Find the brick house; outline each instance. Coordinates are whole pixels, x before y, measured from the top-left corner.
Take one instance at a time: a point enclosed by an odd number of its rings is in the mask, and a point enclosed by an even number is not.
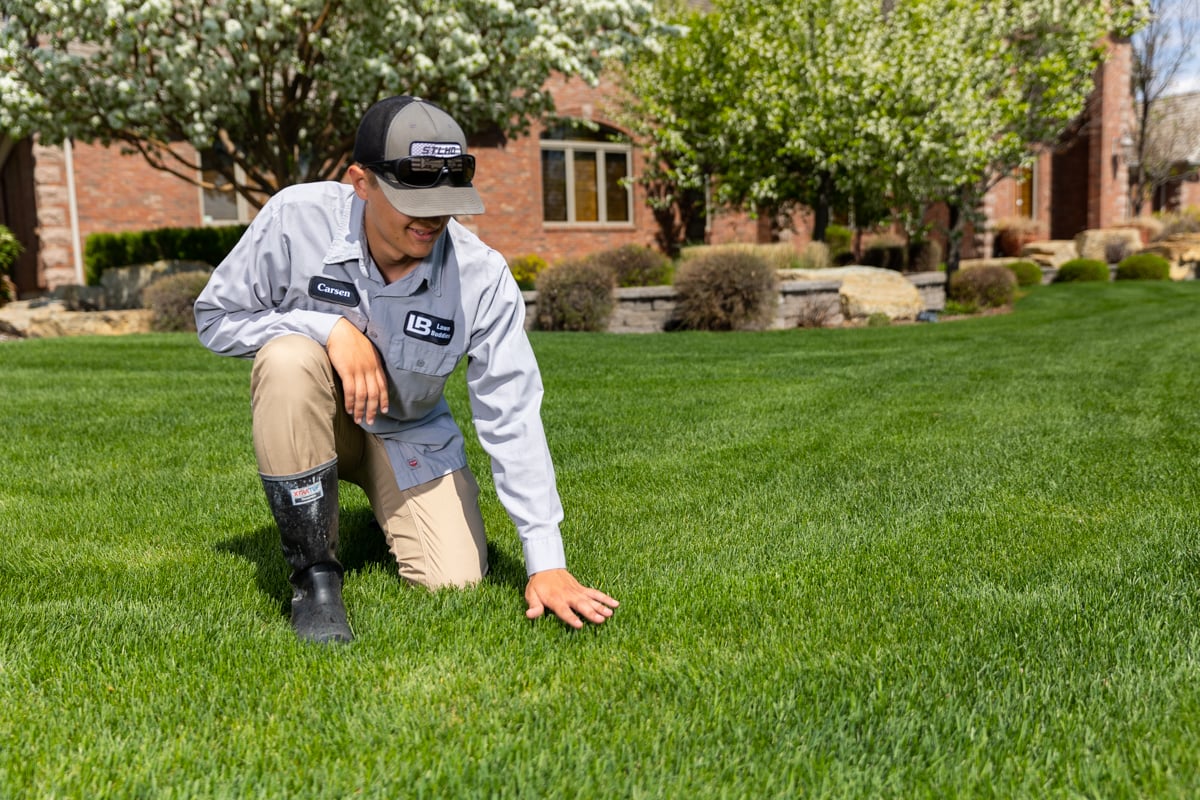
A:
[[[642,171],[641,150],[609,134],[622,134],[610,104],[616,88],[609,82],[594,88],[574,80],[557,80],[550,85],[558,110],[558,121],[534,125],[529,135],[498,146],[472,147],[478,159],[477,187],[485,201],[487,213],[461,220],[509,259],[531,253],[551,261],[630,243],[652,245],[657,228],[642,187],[620,181]],[[83,280],[82,248],[88,234],[249,221],[254,209],[149,167],[137,156],[120,154],[117,149],[79,143],[47,148],[33,138],[17,142],[0,137],[0,221],[15,232],[26,248],[12,275],[23,297]],[[1124,143],[1132,126],[1132,99],[1129,88],[1130,47],[1127,41],[1112,42],[1109,59],[1099,69],[1087,111],[1056,151],[1043,155],[1031,171],[999,183],[984,201],[989,221],[1017,215],[1037,220],[1051,238],[1070,238],[1083,229],[1110,226],[1126,218],[1127,169]],[[765,220],[753,220],[741,213],[711,213],[705,230],[708,242],[770,241],[771,232]],[[979,241],[966,243],[963,256],[977,255],[991,246],[986,235]],[[793,242],[801,246],[809,241],[802,215]]]
[[[1173,177],[1154,187],[1149,198],[1152,211],[1176,211],[1189,208],[1200,208],[1200,91],[1160,98],[1152,108],[1155,122],[1148,137],[1146,156],[1148,162],[1167,167]]]
[[[1071,239],[1082,230],[1111,227],[1129,219],[1129,205],[1127,191],[1135,109],[1131,88],[1132,49],[1128,40],[1109,39],[1107,60],[1097,69],[1094,89],[1088,101],[1086,111],[1067,131],[1056,148],[1042,154],[1032,168],[999,183],[985,198],[984,209],[987,218],[993,222],[1007,218],[1023,218],[1036,222],[1042,238]],[[988,234],[984,250],[990,250],[990,238]]]

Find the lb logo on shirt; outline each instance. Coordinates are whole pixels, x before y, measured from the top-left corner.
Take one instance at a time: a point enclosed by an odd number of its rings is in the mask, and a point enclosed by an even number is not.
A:
[[[310,280],[308,291],[310,297],[341,305],[353,307],[359,305],[360,297],[354,285],[348,282],[336,280],[321,276],[316,276]]]
[[[415,311],[409,311],[404,324],[404,333],[409,337],[443,346],[448,345],[453,337],[454,329],[454,321],[425,314]]]

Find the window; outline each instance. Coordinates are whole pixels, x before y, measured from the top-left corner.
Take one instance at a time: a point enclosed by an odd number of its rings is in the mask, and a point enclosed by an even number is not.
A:
[[[614,129],[603,125],[593,126],[575,122],[566,122],[543,132],[541,142],[543,205],[544,222],[577,225],[632,225],[632,147],[627,138]]]
[[[202,179],[205,184],[214,188],[201,188],[202,218],[205,225],[231,224],[248,221],[249,215],[245,200],[232,190],[232,184],[216,170],[221,163],[230,159],[219,141],[213,148],[201,154],[201,165]]]
[[[1018,171],[1016,178],[1017,182],[1016,215],[1025,218],[1034,218],[1036,210],[1035,198],[1036,194],[1036,172],[1030,168],[1023,168]]]

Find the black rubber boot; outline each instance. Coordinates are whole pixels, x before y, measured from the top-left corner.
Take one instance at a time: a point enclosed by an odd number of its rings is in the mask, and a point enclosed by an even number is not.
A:
[[[299,638],[319,643],[352,641],[353,636],[348,624],[341,592],[343,575],[333,564],[318,564],[291,578],[294,590],[292,601],[291,622]]]
[[[349,642],[353,639],[342,597],[342,567],[335,556],[338,539],[338,488],[336,460],[311,470],[291,476],[261,476],[271,510],[279,528],[284,556],[292,570],[290,581],[293,587],[291,622],[299,638],[316,642]]]

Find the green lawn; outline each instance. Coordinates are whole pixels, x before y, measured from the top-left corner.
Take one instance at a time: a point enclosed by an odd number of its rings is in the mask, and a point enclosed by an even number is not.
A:
[[[486,479],[483,509],[491,530],[493,573],[480,588],[434,594],[400,586],[357,489],[342,491],[346,598],[358,640],[348,648],[301,645],[286,622],[287,575],[250,451],[247,362],[213,357],[186,334],[0,343],[0,710],[0,797],[286,797],[757,798],[776,797],[1195,797],[1200,791],[1200,282],[1038,287],[1010,315],[918,326],[741,334],[534,335],[547,389],[544,413],[568,518],[564,529],[572,570],[623,602],[608,624],[575,632],[553,620],[523,618],[521,549]],[[486,476],[486,459],[472,440],[471,463]],[[463,412],[466,392],[456,379],[451,403]]]

